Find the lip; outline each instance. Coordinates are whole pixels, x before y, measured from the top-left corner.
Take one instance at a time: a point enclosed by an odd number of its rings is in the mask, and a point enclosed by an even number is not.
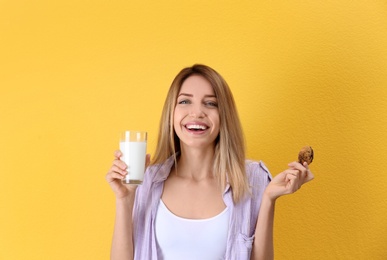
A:
[[[189,133],[195,135],[201,135],[208,131],[211,128],[206,124],[202,122],[194,121],[193,122],[189,122],[183,125],[185,130]],[[196,130],[188,128],[188,126],[200,126],[205,128],[203,129]]]

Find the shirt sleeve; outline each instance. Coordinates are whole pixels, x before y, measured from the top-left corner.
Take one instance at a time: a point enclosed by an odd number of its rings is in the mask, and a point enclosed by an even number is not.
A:
[[[249,181],[251,193],[250,214],[251,214],[250,218],[251,222],[250,223],[250,230],[251,234],[254,234],[257,220],[264,191],[270,182],[272,177],[268,169],[262,161],[257,162],[253,161],[248,163],[246,167],[247,176]]]

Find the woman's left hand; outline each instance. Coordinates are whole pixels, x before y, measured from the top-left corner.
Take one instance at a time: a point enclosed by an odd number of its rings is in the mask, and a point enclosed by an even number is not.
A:
[[[314,175],[310,170],[306,161],[303,165],[297,162],[293,162],[288,164],[289,168],[281,173],[274,177],[265,190],[265,194],[273,201],[277,199],[278,197],[296,192],[303,184],[310,181],[314,179]]]

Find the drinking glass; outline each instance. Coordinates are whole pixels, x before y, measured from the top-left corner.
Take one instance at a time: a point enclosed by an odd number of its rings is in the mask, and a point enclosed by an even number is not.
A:
[[[125,184],[133,184],[137,185],[142,184],[145,170],[146,156],[147,136],[147,132],[141,131],[125,131],[121,133],[119,146],[122,153],[121,159],[126,163],[128,173],[122,181]]]

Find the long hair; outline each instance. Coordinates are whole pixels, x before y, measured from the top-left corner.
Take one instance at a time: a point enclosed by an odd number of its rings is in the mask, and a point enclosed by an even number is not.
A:
[[[173,121],[173,117],[178,95],[182,85],[187,78],[193,75],[200,75],[210,82],[216,96],[218,103],[218,108],[220,120],[220,130],[219,135],[216,139],[215,148],[213,172],[223,188],[229,183],[232,190],[234,204],[239,201],[249,192],[249,187],[245,171],[245,147],[244,136],[233,96],[228,85],[221,75],[211,68],[205,65],[196,64],[180,71],[173,81],[168,92],[164,105],[160,122],[158,141],[152,164],[157,164],[162,163],[170,157],[174,156],[176,164],[177,160],[176,155],[180,150],[180,142],[178,137],[174,130]]]

